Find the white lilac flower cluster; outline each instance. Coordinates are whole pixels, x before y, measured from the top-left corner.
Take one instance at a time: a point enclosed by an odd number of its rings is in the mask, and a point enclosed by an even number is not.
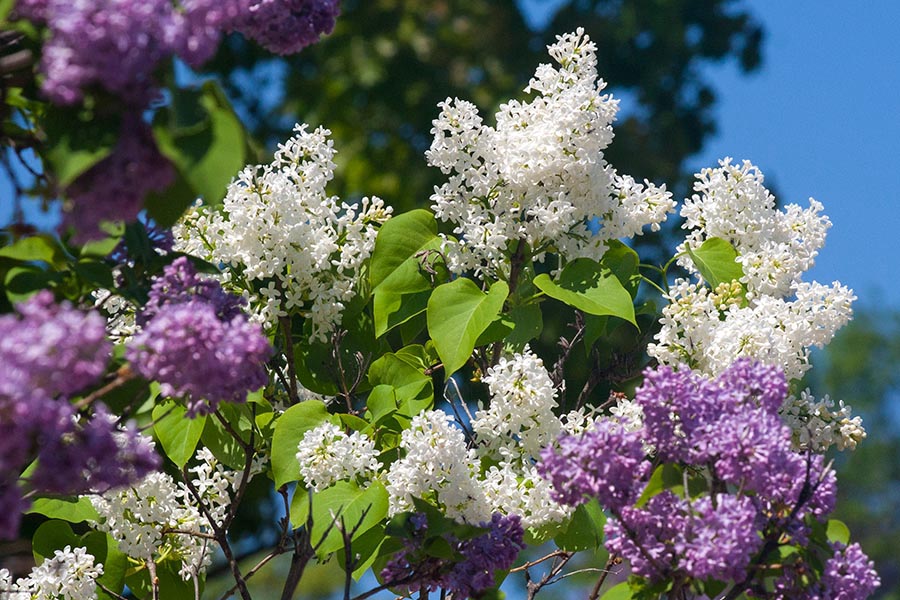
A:
[[[807,389],[801,392],[799,396],[788,396],[780,410],[781,419],[793,430],[792,441],[797,450],[811,450],[817,452],[824,452],[833,445],[837,446],[838,450],[853,449],[867,436],[860,416],[851,417],[851,408],[840,401],[836,408],[833,400],[827,395],[818,400]]]
[[[212,531],[212,527],[193,494],[187,486],[164,473],[152,473],[139,482],[129,487],[116,489],[99,496],[92,496],[91,501],[101,518],[94,526],[116,540],[120,550],[131,558],[144,562],[173,557],[181,562],[179,573],[184,580],[199,577],[210,563],[216,544],[208,538]],[[242,474],[226,470],[205,447],[196,452],[200,463],[189,470],[194,476],[191,482],[203,502],[203,507],[218,527],[223,521],[231,503],[231,494]],[[260,472],[262,467],[255,463],[251,475]]]
[[[453,418],[441,410],[430,410],[413,417],[410,427],[402,432],[400,447],[405,456],[391,464],[386,476],[386,488],[389,494],[389,509],[391,514],[413,509],[412,497],[421,498],[444,508],[446,515],[451,518],[475,524],[488,520],[492,515],[477,479],[480,469],[480,462],[474,450],[467,448],[466,440],[462,431],[453,425]]]
[[[372,252],[378,226],[389,218],[391,211],[379,198],[363,198],[359,206],[352,206],[326,194],[325,186],[333,177],[335,151],[327,129],[319,128],[309,133],[306,125],[296,125],[294,136],[279,147],[271,164],[246,167],[229,186],[221,211],[198,207],[189,212],[175,229],[177,249],[230,267],[230,285],[244,289],[258,320],[270,327],[282,316],[298,310],[312,321],[312,338],[324,339],[341,321],[341,313],[348,301],[355,297],[361,267]]]
[[[450,98],[439,104],[441,111],[432,128],[434,140],[426,155],[429,163],[451,177],[431,197],[437,218],[452,223],[459,242],[446,241],[444,248],[450,270],[457,272],[472,270],[495,276],[508,276],[515,242],[526,243],[538,261],[546,251],[557,251],[565,261],[580,257],[600,258],[605,250],[604,241],[638,235],[646,224],[656,231],[675,205],[669,192],[648,182],[639,183],[629,176],[620,175],[605,161],[603,151],[613,139],[612,125],[619,102],[601,91],[607,85],[597,77],[596,46],[580,28],[573,34],[562,35],[547,50],[560,67],[542,63],[524,92],[538,94],[531,102],[509,101],[496,113],[496,129],[483,124],[474,103]],[[593,218],[599,219],[599,232],[590,229]]]
[[[444,508],[449,516],[470,523],[479,523],[495,512],[520,516],[524,528],[535,528],[562,521],[571,515],[572,509],[553,500],[549,483],[538,475],[534,464],[542,448],[550,445],[564,431],[585,430],[589,419],[582,413],[573,413],[562,419],[554,414],[556,391],[540,359],[526,348],[524,353],[504,358],[487,372],[483,380],[488,385],[491,396],[490,408],[478,410],[470,425],[474,435],[471,449],[467,444],[465,436],[448,414],[440,411],[425,412],[414,418],[411,428],[402,434],[400,448],[405,455],[391,465],[386,477],[392,513],[412,509],[412,497],[424,498]]]
[[[5,569],[0,569],[0,597],[4,600],[93,600],[98,597],[96,579],[103,574],[103,564],[94,564],[94,556],[88,553],[85,548],[67,546],[62,550],[56,550],[53,557],[48,558],[33,568],[29,575],[14,582],[9,572]]]
[[[725,158],[717,169],[703,169],[694,188],[698,193],[685,203],[682,214],[686,219],[685,227],[692,230],[678,251],[695,250],[707,239],[720,238],[730,242],[736,250],[744,274],[740,281],[726,282],[711,290],[686,255],[680,259],[683,265],[697,277],[695,281],[679,279],[670,288],[661,320],[662,328],[647,351],[662,364],[675,365],[685,363],[709,375],[718,375],[739,357],[750,357],[781,367],[789,379],[800,378],[809,367],[809,348],[825,346],[852,315],[853,292],[836,282],[830,286],[801,280],[802,275],[812,264],[830,223],[820,212],[823,206],[813,200],[807,211],[791,204],[783,211],[776,210],[774,198],[763,185],[763,175],[749,161],[737,166]]]
[[[355,431],[348,435],[338,426],[330,422],[326,422],[306,433],[298,445],[296,456],[303,481],[316,492],[328,487],[340,480],[360,480],[364,482],[370,481],[379,468],[374,440],[362,433]]]

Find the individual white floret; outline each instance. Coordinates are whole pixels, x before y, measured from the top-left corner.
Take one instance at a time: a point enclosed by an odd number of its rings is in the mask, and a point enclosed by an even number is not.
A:
[[[404,456],[393,463],[386,475],[386,488],[389,494],[389,514],[412,510],[414,497],[424,499],[444,509],[447,516],[457,520],[476,524],[490,519],[491,512],[483,490],[477,479],[481,465],[474,451],[467,449],[465,438],[461,430],[454,426],[450,415],[438,410],[424,412],[413,418],[410,427],[401,434],[400,449]]]
[[[434,141],[426,154],[429,163],[450,177],[431,197],[436,217],[453,224],[457,242],[447,240],[443,248],[451,271],[458,272],[470,270],[495,276],[508,276],[511,256],[520,242],[528,245],[535,259],[540,260],[547,251],[556,251],[566,260],[582,257],[599,258],[605,250],[605,240],[638,235],[646,224],[656,229],[674,207],[670,194],[663,188],[620,175],[605,161],[603,151],[613,139],[612,126],[619,102],[601,93],[606,84],[597,78],[595,46],[580,28],[576,33],[561,36],[547,50],[559,65],[540,64],[525,91],[536,94],[530,102],[511,101],[500,106],[494,127],[484,126],[474,104],[451,97],[439,104],[440,114],[433,122]],[[599,221],[599,232],[591,231],[590,222],[596,217]]]
[[[811,450],[817,452],[825,452],[831,445],[836,445],[838,450],[853,449],[866,437],[866,432],[862,425],[862,419],[858,416],[852,417],[851,407],[840,400],[836,408],[834,401],[827,395],[818,401],[808,389],[801,392],[799,396],[789,396],[785,401],[780,411],[783,420],[793,430],[792,441],[797,450]]]
[[[364,434],[355,431],[348,435],[338,426],[330,422],[326,422],[305,433],[298,446],[297,458],[302,479],[308,486],[317,491],[324,489],[341,480],[350,480],[369,481],[379,469],[378,454],[373,440]]]

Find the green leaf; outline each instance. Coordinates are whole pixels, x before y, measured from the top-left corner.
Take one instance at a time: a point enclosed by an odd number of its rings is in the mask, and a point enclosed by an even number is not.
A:
[[[501,281],[495,283],[486,295],[470,279],[460,278],[435,288],[428,302],[427,313],[428,329],[438,354],[443,362],[445,376],[450,376],[466,363],[473,351],[479,337],[498,316],[509,293],[509,289],[506,283]]]
[[[404,324],[425,311],[433,289],[429,286],[426,290],[410,293],[403,293],[381,288],[373,291],[373,311],[375,326],[375,336],[380,337],[393,328]]]
[[[397,404],[396,408],[403,414],[412,417],[424,409],[430,407],[433,401],[433,385],[431,377],[424,374],[421,367],[415,366],[416,361],[410,357],[397,353],[388,353],[372,363],[367,374],[369,382],[373,386],[387,385],[392,387]],[[380,394],[386,394],[383,390]]]
[[[670,490],[677,495],[683,495],[683,475],[680,468],[671,464],[664,464],[658,466],[653,472],[644,490],[636,503],[637,508],[642,507],[653,497],[665,490]]]
[[[242,470],[246,462],[246,454],[243,447],[225,427],[217,417],[207,418],[201,436],[201,440],[214,457],[225,465],[233,469]],[[250,440],[250,433],[255,424],[250,408],[245,404],[222,403],[218,406],[217,410],[229,424],[232,430],[236,432],[246,442]]]
[[[639,268],[640,259],[637,252],[619,240],[608,240],[606,243],[608,247],[600,262],[604,266],[610,269],[628,291],[632,298],[636,298],[641,279]]]
[[[81,258],[105,258],[117,247],[121,240],[121,233],[118,235],[112,235],[104,239],[89,241],[81,247],[80,254]]]
[[[272,467],[276,489],[287,483],[300,480],[299,465],[296,458],[298,444],[302,439],[306,432],[316,427],[331,418],[323,402],[316,400],[309,400],[291,407],[280,416],[275,424],[272,442]]]
[[[727,241],[721,238],[709,238],[698,248],[692,251],[689,247],[687,251],[696,267],[705,281],[714,289],[721,283],[728,283],[732,281],[739,281],[743,276],[742,266],[734,260],[739,256],[734,247]]]
[[[55,237],[45,234],[41,234],[23,238],[8,246],[0,247],[0,257],[5,257],[27,262],[37,261],[46,263],[57,270],[65,267],[67,263],[66,252]]]
[[[175,109],[154,125],[153,132],[161,153],[171,161],[184,180],[197,196],[204,198],[208,204],[216,204],[223,198],[228,184],[245,163],[245,134],[244,129],[225,96],[214,82],[206,82],[200,90],[178,90],[174,92],[173,105]],[[205,117],[195,111],[186,112],[180,108],[194,103],[205,111]]]
[[[621,582],[606,591],[603,595],[600,600],[631,600],[633,597],[631,586],[628,582]]]
[[[40,514],[53,519],[59,519],[73,523],[99,520],[99,515],[93,506],[88,497],[42,497],[34,500],[26,513],[31,514]]]
[[[352,540],[360,537],[385,518],[388,511],[388,492],[378,480],[371,483],[362,490],[356,483],[341,481],[326,489],[312,494],[312,512],[313,524],[311,532],[311,543],[315,546],[320,544],[316,553],[321,559],[343,547],[343,539],[338,527],[342,522],[347,531],[355,530]],[[309,515],[310,504],[308,495],[298,488],[292,500],[290,511],[291,522],[296,527],[306,523]],[[336,524],[328,531],[331,524],[336,518]]]
[[[437,223],[432,212],[422,209],[417,209],[393,217],[382,225],[377,236],[371,259],[369,277],[371,288],[375,291],[380,285],[397,290],[408,289],[410,284],[418,285],[423,278],[419,267],[421,259],[415,255],[423,251],[431,249],[435,240],[441,240],[437,235]]]
[[[90,285],[92,289],[99,288],[111,289],[115,287],[114,279],[111,269],[104,263],[92,260],[81,260],[72,265],[72,269],[83,282]]]
[[[580,551],[598,548],[603,543],[603,528],[606,521],[606,517],[597,500],[592,500],[575,508],[573,516],[567,529],[553,539],[560,549],[568,551]]]
[[[206,425],[207,416],[188,417],[186,409],[177,403],[157,403],[152,412],[152,417],[154,421],[154,433],[162,446],[165,453],[179,469],[184,467],[193,455]]]
[[[508,317],[510,321],[514,324],[514,329],[506,339],[507,342],[514,345],[525,344],[539,336],[543,327],[543,321],[541,308],[539,304],[527,304],[514,307],[510,311]]]
[[[423,258],[420,253],[439,249],[442,241],[437,235],[437,225],[433,215],[428,211],[418,209],[397,216],[386,222],[379,231],[370,265],[369,277],[373,295],[373,308],[376,336],[380,336],[426,310],[427,303],[433,287],[431,278],[422,268]],[[440,282],[446,279],[446,271],[442,268],[435,276]],[[428,264],[433,264],[433,260],[425,259]]]
[[[586,313],[599,316],[614,316],[624,319],[637,327],[631,295],[611,270],[592,260],[583,258],[570,262],[561,272],[556,283],[546,274],[540,274],[534,278],[534,285],[548,295]]]
[[[40,525],[32,537],[32,550],[36,563],[48,558],[53,557],[56,550],[60,550],[67,546],[76,547],[80,546],[81,539],[74,533],[69,523],[59,520],[50,520]]]
[[[830,519],[827,521],[826,532],[827,538],[829,542],[838,542],[846,546],[850,544],[850,531],[846,524],[839,520],[835,519]]]
[[[48,105],[43,124],[46,135],[46,148],[43,155],[61,188],[66,188],[82,174],[111,154],[116,144],[120,128],[120,120],[109,115],[101,115],[87,109],[77,108],[64,108]]]

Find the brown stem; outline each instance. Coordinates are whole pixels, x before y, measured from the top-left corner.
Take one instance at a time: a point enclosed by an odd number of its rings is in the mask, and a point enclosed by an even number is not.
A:
[[[212,517],[202,497],[195,487],[185,465],[181,472],[183,481],[197,503],[199,509],[210,526],[213,530],[216,539],[223,553],[235,579],[242,600],[252,600],[244,578],[241,572],[227,538],[226,530],[221,527]]]
[[[297,378],[295,366],[291,326],[291,320],[289,316],[284,316],[279,319],[285,340],[285,358],[287,363],[290,386],[288,390],[288,394],[292,405],[299,403],[297,392]]]
[[[619,559],[615,554],[611,554],[598,580],[593,588],[589,597],[589,600],[597,600],[601,588],[609,574],[613,565],[617,564]]]
[[[157,573],[156,566],[155,562],[151,559],[146,562],[150,576],[151,592],[152,596],[152,600],[159,600],[159,581]]]
[[[129,367],[125,365],[117,371],[116,378],[112,381],[78,401],[75,405],[76,410],[82,410],[98,399],[111,391],[120,387],[129,381],[134,378],[134,374]]]

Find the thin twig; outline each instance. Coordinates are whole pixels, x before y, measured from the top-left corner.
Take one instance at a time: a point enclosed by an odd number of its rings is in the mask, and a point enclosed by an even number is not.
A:
[[[299,402],[297,391],[297,378],[295,365],[291,327],[291,320],[289,316],[280,317],[280,322],[285,340],[285,351],[284,353],[287,364],[290,383],[288,394],[292,405]]]
[[[600,590],[611,570],[612,566],[620,561],[619,557],[614,554],[611,554],[604,568],[601,572],[601,574],[592,590],[588,600],[598,600]]]
[[[81,399],[75,405],[76,410],[82,410],[98,399],[105,395],[111,391],[120,387],[129,381],[134,378],[134,373],[126,366],[117,371],[116,378],[107,384]]]
[[[159,600],[159,581],[157,573],[156,564],[153,559],[149,559],[146,564],[150,575],[151,592],[152,596],[152,600]]]

